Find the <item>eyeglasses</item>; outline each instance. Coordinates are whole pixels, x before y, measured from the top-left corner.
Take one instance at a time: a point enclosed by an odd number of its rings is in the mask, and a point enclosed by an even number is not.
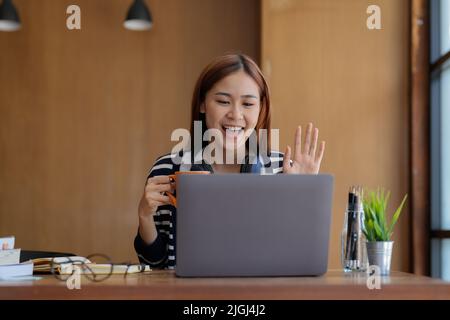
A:
[[[78,257],[70,257],[58,258],[56,262],[54,257],[51,262],[50,271],[59,281],[66,281],[75,274],[81,274],[91,281],[96,282],[106,281],[112,274],[123,274],[125,277],[131,273],[141,273],[152,270],[145,264],[141,263],[139,264],[127,262],[119,263],[113,263],[112,261],[107,255],[99,253],[88,255],[85,260]]]

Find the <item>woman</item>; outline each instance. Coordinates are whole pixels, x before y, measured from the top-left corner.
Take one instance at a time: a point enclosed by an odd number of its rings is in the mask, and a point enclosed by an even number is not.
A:
[[[201,167],[214,173],[239,173],[252,172],[252,167],[248,161],[248,146],[245,159],[239,158],[237,149],[248,144],[249,132],[265,129],[270,130],[270,104],[269,89],[262,73],[254,61],[242,54],[230,54],[216,58],[204,70],[197,81],[192,100],[192,121],[202,121],[204,129],[217,130],[221,135],[217,145],[223,149],[223,154],[232,151],[234,156],[231,162],[209,162],[203,158]],[[173,269],[175,265],[175,236],[176,211],[165,192],[174,192],[174,187],[168,176],[174,172],[191,170],[191,164],[174,161],[177,155],[173,153],[159,157],[151,170],[138,208],[139,230],[134,242],[135,249],[141,262],[148,264],[155,268],[166,268]],[[284,154],[272,150],[268,155],[270,161],[264,165],[265,173],[308,174],[318,174],[325,147],[325,142],[318,143],[318,130],[311,123],[307,125],[303,148],[301,141],[302,129],[298,127],[295,134],[294,153],[288,145]],[[191,126],[191,136],[194,136],[194,125]],[[268,139],[268,150],[270,150],[270,139]],[[192,153],[188,158],[194,160]]]

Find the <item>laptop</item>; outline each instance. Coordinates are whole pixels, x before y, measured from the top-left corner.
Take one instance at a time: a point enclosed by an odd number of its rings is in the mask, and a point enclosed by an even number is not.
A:
[[[328,262],[328,249],[330,230],[334,176],[324,174],[316,175],[287,175],[227,174],[212,174],[210,175],[181,175],[177,182],[176,253],[176,275],[180,277],[237,277],[286,276],[318,276],[326,273]]]

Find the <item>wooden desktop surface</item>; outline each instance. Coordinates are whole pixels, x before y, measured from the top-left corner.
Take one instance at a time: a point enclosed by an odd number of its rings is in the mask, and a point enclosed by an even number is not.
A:
[[[250,278],[177,278],[173,271],[162,271],[158,270],[143,274],[115,275],[102,282],[91,282],[82,276],[81,289],[68,290],[64,281],[57,280],[53,275],[46,275],[40,280],[16,282],[10,282],[0,281],[0,300],[9,299],[219,299],[270,299],[419,299],[450,299],[450,282],[399,272],[394,272],[388,277],[382,277],[380,290],[375,289],[369,290],[367,286],[367,274],[346,274],[340,271],[332,270],[323,276],[317,277],[272,277]]]

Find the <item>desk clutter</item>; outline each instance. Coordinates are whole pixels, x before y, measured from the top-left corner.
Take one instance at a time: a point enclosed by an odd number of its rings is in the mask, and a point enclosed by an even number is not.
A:
[[[21,249],[14,248],[15,242],[15,236],[9,236],[0,238],[0,281],[8,280],[27,279],[31,279],[33,275],[33,262],[31,261],[20,263],[20,259]]]
[[[32,275],[50,274],[61,275],[70,275],[76,272],[85,275],[122,275],[152,271],[149,265],[130,264],[98,263],[92,261],[85,257],[79,256],[55,256],[54,254],[43,252],[38,257],[21,262],[21,249],[15,247],[15,236],[0,237],[0,281],[36,280],[41,278]]]
[[[110,274],[120,275],[151,271],[150,266],[146,265],[145,266],[141,265],[131,264],[132,265],[125,264],[97,263],[91,262],[88,258],[79,256],[71,256],[69,257],[63,257],[41,258],[33,259],[34,267],[33,269],[35,274],[48,274],[69,275],[74,273],[78,266],[81,274],[111,275]]]

